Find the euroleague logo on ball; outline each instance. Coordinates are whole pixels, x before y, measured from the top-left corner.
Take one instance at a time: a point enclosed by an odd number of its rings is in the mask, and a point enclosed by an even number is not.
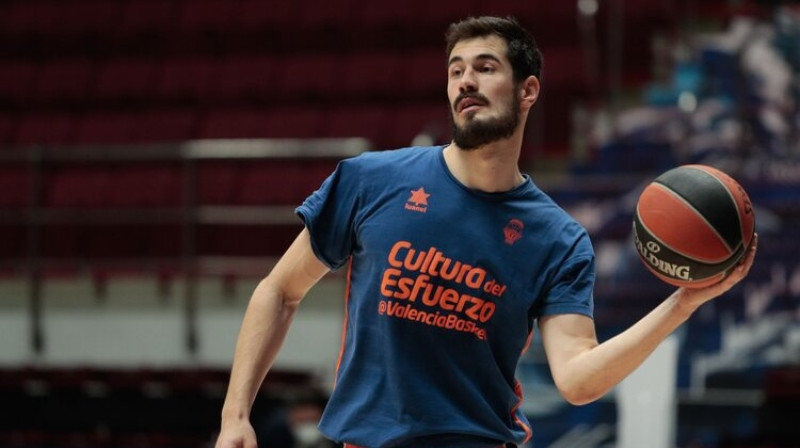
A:
[[[638,233],[634,227],[635,247],[643,259],[650,263],[651,266],[664,274],[677,279],[691,281],[691,266],[675,264],[660,258],[657,254],[661,252],[661,246],[655,241],[648,241],[644,244],[640,239]]]

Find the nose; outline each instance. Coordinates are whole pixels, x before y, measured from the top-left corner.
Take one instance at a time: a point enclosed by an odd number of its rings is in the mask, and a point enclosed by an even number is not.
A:
[[[477,82],[474,70],[470,67],[466,68],[459,81],[459,91],[460,93],[477,91]]]

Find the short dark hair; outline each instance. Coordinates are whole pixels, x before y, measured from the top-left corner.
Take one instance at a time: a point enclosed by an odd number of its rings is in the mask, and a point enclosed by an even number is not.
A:
[[[538,78],[541,74],[542,62],[542,55],[532,35],[513,17],[504,17],[483,16],[481,17],[470,17],[450,25],[446,33],[446,53],[448,57],[457,43],[463,40],[494,35],[504,39],[507,45],[507,56],[511,64],[515,81],[520,82],[532,75]]]

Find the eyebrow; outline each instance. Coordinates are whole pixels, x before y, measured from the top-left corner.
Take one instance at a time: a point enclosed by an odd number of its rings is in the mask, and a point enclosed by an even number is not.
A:
[[[483,53],[476,56],[475,60],[490,60],[494,61],[498,63],[503,63],[498,57],[493,54],[489,53]],[[460,56],[453,56],[448,62],[448,67],[454,63],[463,61],[463,58]]]

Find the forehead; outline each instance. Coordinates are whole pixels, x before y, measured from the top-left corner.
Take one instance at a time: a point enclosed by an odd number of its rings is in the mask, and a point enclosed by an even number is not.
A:
[[[461,40],[455,44],[449,56],[448,63],[451,63],[457,60],[468,60],[481,57],[492,56],[501,61],[507,61],[507,45],[504,39],[495,35],[479,37]]]

